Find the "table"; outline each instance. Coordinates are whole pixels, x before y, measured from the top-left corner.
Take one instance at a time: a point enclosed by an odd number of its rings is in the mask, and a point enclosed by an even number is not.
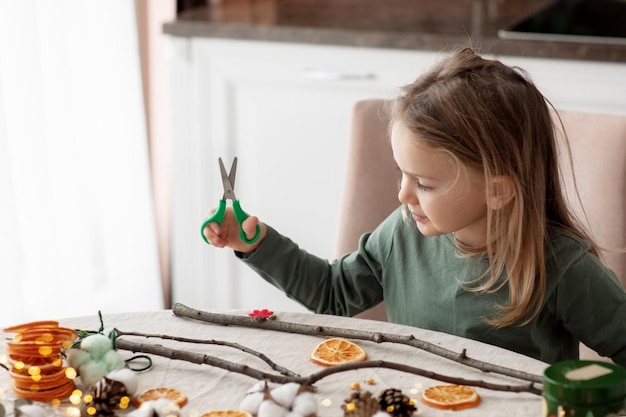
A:
[[[253,328],[219,325],[175,316],[171,310],[121,314],[103,314],[104,334],[114,328],[127,332],[154,333],[196,339],[214,339],[235,342],[263,353],[278,364],[302,375],[308,375],[323,369],[309,360],[310,352],[324,337],[304,335]],[[139,391],[160,386],[177,388],[188,396],[189,402],[181,411],[181,416],[198,417],[208,411],[218,409],[237,409],[247,390],[257,381],[248,376],[209,366],[151,355],[153,362],[152,368],[139,374]],[[540,375],[548,365],[528,357],[496,347],[451,335],[383,322],[305,313],[276,312],[277,321],[354,329],[400,335],[410,335],[456,352],[466,349],[469,357]],[[411,397],[419,399],[421,390],[443,382],[416,375],[383,368],[366,368],[329,376],[316,383],[320,417],[342,417],[342,402],[353,392],[350,383],[359,382],[362,388],[377,395],[386,388],[398,388]],[[524,382],[510,377],[484,372],[406,345],[359,340],[357,344],[365,350],[369,359],[399,362],[448,375],[497,383],[520,384]],[[541,396],[529,393],[513,393],[476,388],[483,401],[478,407],[454,412],[454,416],[540,416],[542,407]],[[158,344],[188,351],[203,353],[270,372],[270,367],[256,357],[225,346],[192,344],[169,340],[123,336],[128,340]],[[98,314],[92,316],[62,319],[59,325],[80,329],[97,330],[100,326]],[[8,410],[8,402],[15,397],[10,387],[11,383],[8,373],[0,369],[0,399]],[[418,415],[425,417],[442,417],[453,413],[428,407],[418,401]],[[227,314],[247,316],[248,311],[219,311]],[[126,357],[131,357],[133,352],[119,350]],[[6,345],[0,346],[0,354],[5,353]],[[374,386],[363,382],[369,379],[373,380]],[[13,335],[3,334],[5,340]]]

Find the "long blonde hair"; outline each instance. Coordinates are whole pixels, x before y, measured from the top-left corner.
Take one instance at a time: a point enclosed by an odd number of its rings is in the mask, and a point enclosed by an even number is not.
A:
[[[507,285],[509,293],[508,305],[499,306],[501,312],[485,321],[497,328],[525,324],[538,314],[545,297],[547,254],[550,250],[549,230],[558,230],[589,242],[593,254],[598,255],[600,250],[571,213],[564,196],[557,157],[558,149],[555,124],[551,116],[549,103],[522,70],[507,66],[496,60],[484,59],[467,47],[441,61],[411,84],[403,87],[401,94],[392,102],[391,121],[400,121],[429,146],[447,151],[466,168],[482,172],[487,182],[495,176],[508,176],[514,185],[514,199],[500,210],[487,210],[487,246],[484,253],[489,258],[489,269],[473,283],[471,290],[478,292],[494,292]]]

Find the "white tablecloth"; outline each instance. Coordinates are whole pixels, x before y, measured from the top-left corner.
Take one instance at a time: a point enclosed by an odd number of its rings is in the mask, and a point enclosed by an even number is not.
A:
[[[322,368],[309,360],[310,352],[324,337],[300,335],[260,329],[217,325],[178,317],[168,310],[164,311],[103,315],[105,333],[114,328],[129,332],[155,333],[189,338],[221,340],[238,343],[263,353],[276,363],[302,375],[309,375]],[[139,374],[139,390],[162,386],[177,388],[188,396],[189,402],[181,411],[182,416],[197,417],[212,409],[237,409],[245,393],[256,381],[248,376],[205,365],[199,365],[152,355],[153,367]],[[405,335],[411,334],[420,339],[460,353],[464,348],[470,357],[542,376],[547,364],[503,349],[450,335],[382,322],[302,313],[277,313],[277,320],[298,323],[311,324]],[[316,383],[320,417],[342,417],[341,403],[353,393],[350,384],[356,382],[376,395],[386,388],[398,388],[411,397],[418,399],[418,416],[429,417],[447,416],[452,412],[428,407],[419,402],[420,390],[443,382],[388,369],[370,368],[346,372],[325,378]],[[480,371],[409,346],[365,341],[356,341],[367,353],[368,359],[398,362],[448,375],[503,384],[523,384],[520,380]],[[483,401],[478,407],[453,412],[455,416],[540,416],[542,408],[542,396],[526,393],[519,394],[476,388]],[[238,350],[222,346],[193,344],[149,338],[148,342],[214,356],[269,372],[273,372],[262,360]],[[98,330],[100,324],[98,315],[60,320],[62,326],[80,329]],[[0,368],[0,399],[5,405],[14,398],[8,373]],[[221,311],[221,313],[248,315],[243,311]],[[146,339],[128,336],[128,340],[146,341]],[[370,386],[363,382],[370,378],[376,383]],[[120,351],[126,357],[132,356],[132,352]],[[5,353],[5,344],[0,347],[0,352]],[[5,339],[12,336],[4,334]]]

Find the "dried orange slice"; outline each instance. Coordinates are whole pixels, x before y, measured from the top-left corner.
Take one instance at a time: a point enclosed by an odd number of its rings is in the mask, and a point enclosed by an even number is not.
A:
[[[23,388],[15,384],[12,387],[14,392],[20,397],[36,401],[49,402],[56,400],[62,400],[70,396],[76,388],[72,380],[66,380],[63,384],[51,389],[40,389],[39,384],[33,384],[27,388]]]
[[[253,417],[250,413],[238,410],[214,410],[201,415],[200,417]]]
[[[364,361],[367,357],[365,351],[360,347],[354,343],[344,339],[336,338],[331,338],[320,343],[313,351],[310,356],[311,361],[320,365],[327,366],[332,366],[351,362]]]
[[[152,388],[144,391],[138,395],[134,399],[135,405],[139,407],[143,403],[164,398],[174,402],[180,407],[183,407],[187,402],[187,397],[179,390],[175,388],[160,387],[156,388]]]
[[[460,385],[441,385],[427,388],[422,394],[421,399],[424,404],[435,408],[451,410],[458,410],[477,406],[481,401],[480,397],[474,389],[468,386]]]
[[[25,330],[17,333],[13,340],[17,342],[21,342],[32,341],[40,343],[57,343],[69,340],[73,340],[77,338],[76,331],[72,329],[63,327],[56,327],[52,328],[48,327],[39,327]]]
[[[6,327],[2,330],[5,332],[8,333],[18,333],[23,332],[30,329],[37,328],[55,328],[59,327],[59,322],[51,320],[45,320],[41,321],[36,321],[24,323],[17,325]]]

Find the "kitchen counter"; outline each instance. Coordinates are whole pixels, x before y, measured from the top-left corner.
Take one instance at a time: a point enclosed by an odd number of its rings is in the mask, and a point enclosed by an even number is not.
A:
[[[498,37],[498,31],[510,27],[523,18],[532,14],[549,4],[552,0],[384,0],[213,0],[210,5],[198,7],[182,12],[177,19],[164,25],[164,32],[173,36],[218,38],[377,48],[439,51],[456,46],[471,46],[483,53],[498,55],[626,63],[626,42],[604,42],[602,38],[562,41],[552,40],[504,39]]]

